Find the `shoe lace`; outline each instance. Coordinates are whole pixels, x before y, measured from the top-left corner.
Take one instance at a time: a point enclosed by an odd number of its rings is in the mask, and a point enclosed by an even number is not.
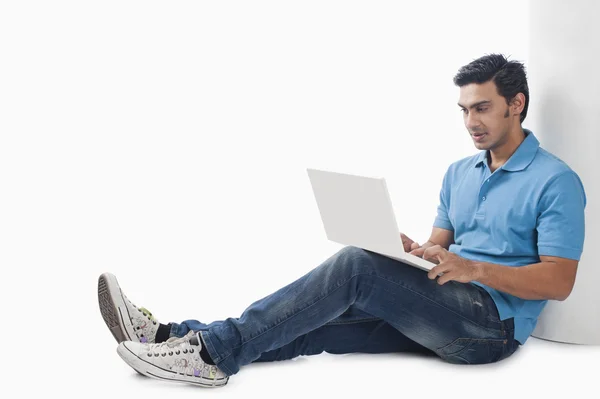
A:
[[[153,324],[156,325],[157,321],[150,311],[143,307],[140,307],[136,309],[143,314],[143,316],[148,318],[148,320],[152,321]]]
[[[190,339],[195,335],[194,331],[190,331],[183,337],[172,337],[165,341],[161,343],[152,345],[148,355],[161,356],[165,357],[166,355],[172,356],[175,354],[179,355],[181,353],[187,354],[188,353],[194,353],[196,349],[190,344]]]
[[[195,345],[190,345],[190,339],[197,333],[190,331],[183,337],[170,337],[167,341],[153,345],[149,356],[160,356],[164,357],[182,354],[194,353],[200,349]],[[199,353],[196,359],[189,358],[182,358],[176,359],[174,363],[171,367],[172,370],[180,374],[199,376],[210,379],[215,379],[218,370],[216,366],[207,364],[200,360]]]

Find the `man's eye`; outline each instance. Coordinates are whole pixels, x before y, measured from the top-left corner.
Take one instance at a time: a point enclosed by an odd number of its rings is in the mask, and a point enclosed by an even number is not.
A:
[[[483,112],[487,110],[487,108],[478,108],[477,111],[479,112]]]

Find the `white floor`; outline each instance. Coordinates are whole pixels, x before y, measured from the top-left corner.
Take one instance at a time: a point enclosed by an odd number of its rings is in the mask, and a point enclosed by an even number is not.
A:
[[[119,398],[176,398],[219,395],[227,397],[320,399],[322,395],[330,395],[332,399],[353,398],[377,399],[381,396],[399,398],[474,398],[497,399],[599,398],[600,347],[558,343],[531,338],[511,357],[495,364],[467,366],[447,364],[437,358],[406,354],[380,354],[316,355],[282,362],[251,364],[243,367],[224,387],[212,389],[154,380],[140,376],[119,358],[116,352],[117,344],[105,325],[99,311],[97,297],[97,277],[104,271],[115,271],[124,290],[138,305],[148,307],[161,322],[178,321],[195,316],[206,322],[229,316],[238,317],[247,305],[298,277],[305,271],[293,264],[315,265],[330,251],[300,253],[282,268],[275,258],[284,259],[284,253],[269,253],[260,265],[242,268],[242,256],[258,259],[251,249],[214,263],[220,271],[211,275],[210,284],[204,284],[192,273],[201,268],[178,259],[172,261],[182,272],[166,271],[158,266],[146,267],[143,274],[135,267],[107,267],[101,264],[68,269],[38,268],[36,279],[25,278],[29,269],[22,269],[22,280],[7,279],[3,293],[11,294],[2,302],[6,305],[2,333],[2,397]],[[36,295],[25,294],[21,287],[31,287]],[[236,295],[220,295],[223,286]]]
[[[87,387],[93,387],[94,397],[138,397],[151,398],[212,396],[265,398],[314,397],[327,394],[336,397],[367,397],[372,394],[400,398],[417,395],[424,397],[462,398],[467,397],[502,398],[597,397],[598,365],[600,358],[600,347],[583,346],[557,343],[532,338],[511,357],[495,364],[466,366],[447,364],[437,359],[405,354],[383,354],[379,355],[361,354],[336,355],[324,354],[281,362],[253,364],[243,367],[239,373],[231,377],[228,384],[222,388],[210,389],[154,380],[139,375],[122,362],[114,350],[115,346],[102,331],[103,341],[95,346],[100,350],[92,356],[96,359],[91,369],[82,370]]]
[[[176,398],[205,396],[265,398],[299,398],[320,399],[321,395],[330,395],[333,399],[360,398],[371,399],[368,394],[398,398],[470,398],[501,399],[600,398],[598,386],[600,379],[600,346],[573,345],[542,340],[532,337],[512,356],[498,363],[483,365],[454,365],[446,363],[435,357],[424,357],[412,354],[356,354],[338,355],[322,354],[280,362],[245,365],[224,387],[212,389],[155,380],[141,376],[123,362],[116,352],[117,344],[105,325],[99,311],[97,299],[97,277],[106,267],[99,265],[94,267],[83,267],[63,274],[69,279],[59,278],[59,274],[49,275],[47,279],[23,280],[21,285],[6,284],[7,292],[14,292],[6,301],[5,327],[0,332],[6,335],[2,349],[3,376],[2,393],[19,392],[16,397],[109,398]],[[248,304],[297,277],[303,271],[292,268],[276,268],[274,261],[266,262],[257,268],[273,279],[252,278],[252,269],[224,264],[222,270],[229,268],[239,277],[225,281],[232,273],[225,272],[214,274],[210,284],[198,286],[198,279],[189,278],[189,273],[164,273],[166,284],[154,277],[161,271],[155,267],[142,275],[134,268],[120,268],[117,274],[122,288],[138,305],[148,307],[161,322],[178,321],[197,315],[204,321],[219,320],[228,315],[238,317]],[[34,286],[40,293],[35,296],[27,296],[18,290],[26,284]],[[228,300],[215,300],[223,286],[236,293]],[[321,255],[309,255],[314,259],[303,259],[301,253],[295,261],[299,264],[316,264]],[[194,266],[184,265],[181,270],[194,270]]]

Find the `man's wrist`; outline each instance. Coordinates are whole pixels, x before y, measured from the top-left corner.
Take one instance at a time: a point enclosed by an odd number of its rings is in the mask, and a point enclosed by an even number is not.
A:
[[[487,277],[488,273],[488,268],[489,264],[485,262],[482,262],[470,260],[469,261],[476,271],[476,278],[473,280],[481,282]]]

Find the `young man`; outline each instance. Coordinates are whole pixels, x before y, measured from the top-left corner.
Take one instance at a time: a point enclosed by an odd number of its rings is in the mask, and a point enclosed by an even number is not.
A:
[[[196,320],[188,320],[181,323],[160,324],[146,309],[136,307],[123,294],[114,276],[104,273],[99,279],[99,300],[102,316],[119,344],[117,352],[129,365],[142,374],[169,381],[180,381],[205,386],[221,386],[244,365],[254,362],[281,360],[325,352],[337,354],[353,352],[374,353],[410,351],[433,355],[452,363],[475,364],[496,362],[509,356],[530,336],[547,301],[567,299],[572,289],[584,241],[584,212],[586,196],[578,175],[559,159],[543,149],[532,132],[521,126],[527,114],[529,95],[524,65],[494,53],[480,58],[461,68],[453,80],[460,89],[459,107],[464,116],[464,123],[479,153],[451,164],[444,177],[432,233],[428,241],[421,246],[402,234],[405,250],[438,264],[429,273],[369,251],[347,246],[302,277],[270,295],[251,304],[239,318],[229,318],[206,325]]]

